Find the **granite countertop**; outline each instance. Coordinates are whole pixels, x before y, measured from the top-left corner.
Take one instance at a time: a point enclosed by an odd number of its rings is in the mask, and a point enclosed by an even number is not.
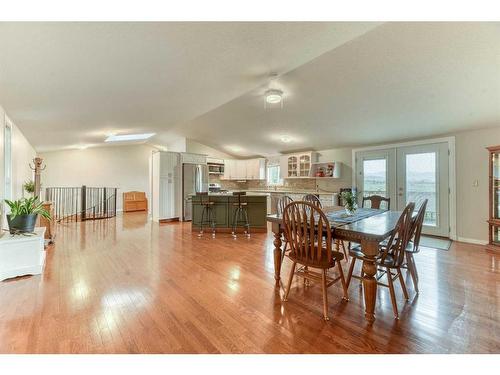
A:
[[[269,196],[269,193],[262,191],[263,192],[245,191],[246,192],[245,196],[249,197],[262,196]],[[218,192],[211,192],[207,195],[212,196],[217,196],[232,197],[233,195],[233,191],[231,191],[226,193]],[[190,194],[190,196],[196,196],[195,192],[194,194]]]
[[[291,190],[283,189],[285,190],[279,189],[280,190],[268,189],[256,189],[252,190],[246,190],[249,192],[253,192],[251,193],[257,192],[274,193],[278,193],[287,194],[285,193],[294,194],[311,194],[322,195],[326,195],[339,194],[336,192],[313,191],[301,190]]]

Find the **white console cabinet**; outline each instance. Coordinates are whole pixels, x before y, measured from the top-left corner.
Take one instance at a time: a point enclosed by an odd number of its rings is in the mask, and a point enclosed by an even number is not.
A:
[[[19,235],[12,236],[7,231],[0,239],[0,281],[19,276],[41,274],[43,270],[45,261],[44,239],[45,227],[37,227],[35,230],[36,235],[29,236]]]

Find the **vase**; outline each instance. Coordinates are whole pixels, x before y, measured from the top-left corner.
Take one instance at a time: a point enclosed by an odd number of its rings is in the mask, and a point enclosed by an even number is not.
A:
[[[353,216],[355,213],[357,209],[357,206],[355,205],[351,206],[347,205],[345,205],[345,211],[348,216]]]

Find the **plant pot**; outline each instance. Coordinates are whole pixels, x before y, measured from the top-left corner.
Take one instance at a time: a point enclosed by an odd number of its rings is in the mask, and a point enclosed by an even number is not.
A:
[[[31,214],[27,215],[19,215],[12,219],[11,220],[11,215],[7,215],[7,219],[10,233],[12,234],[16,232],[25,232],[30,233],[34,232],[35,225],[37,220],[38,214]]]

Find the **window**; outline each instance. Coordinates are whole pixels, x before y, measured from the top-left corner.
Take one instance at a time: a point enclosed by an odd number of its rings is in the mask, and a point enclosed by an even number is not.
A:
[[[267,184],[270,185],[282,185],[284,180],[280,178],[280,166],[278,165],[271,165],[267,167]]]
[[[9,119],[5,116],[4,141],[4,199],[12,199],[12,146],[11,142],[12,132],[12,125]]]
[[[424,220],[424,225],[437,226],[438,222],[437,197],[438,190],[437,173],[437,160],[435,152],[423,153],[406,154],[406,203],[414,201],[417,209],[425,199],[428,199]]]
[[[387,166],[386,159],[373,159],[369,160],[363,160],[363,195],[365,196],[376,195],[387,196]]]

